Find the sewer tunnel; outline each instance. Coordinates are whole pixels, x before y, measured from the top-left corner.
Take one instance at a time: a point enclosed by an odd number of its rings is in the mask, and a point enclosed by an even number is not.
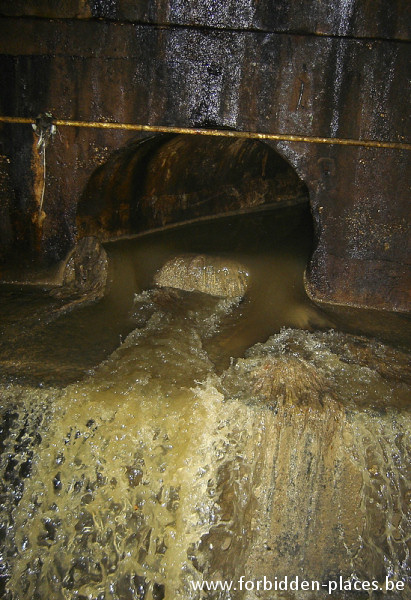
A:
[[[306,11],[279,3],[276,12],[262,2],[214,3],[147,3],[147,9],[120,0],[38,7],[6,6],[1,39],[5,80],[3,109],[19,117],[56,108],[61,115],[101,121],[206,124],[208,117],[241,130],[297,133],[329,137],[326,146],[284,146],[310,190],[272,146],[260,142],[165,134],[129,143],[108,130],[60,129],[47,150],[47,177],[32,129],[16,124],[4,127],[1,167],[6,180],[2,227],[10,249],[16,240],[34,253],[32,238],[44,253],[59,259],[72,238],[77,188],[83,190],[77,211],[77,243],[66,264],[61,285],[1,286],[1,460],[2,491],[0,593],[8,600],[55,598],[63,600],[198,600],[214,581],[222,584],[207,595],[218,600],[289,597],[329,597],[332,590],[345,600],[358,594],[407,600],[410,579],[409,528],[410,383],[409,335],[404,324],[400,338],[393,338],[389,310],[405,308],[406,123],[400,101],[408,59],[402,2],[394,3],[387,13],[345,1],[335,8],[316,2]],[[317,224],[321,213],[322,250],[317,255],[317,299],[381,308],[369,336],[364,334],[365,312],[350,326],[324,314],[305,294],[303,276],[317,239],[309,204]],[[370,137],[370,147],[334,146],[348,137],[357,142]],[[98,160],[103,163],[92,176],[90,165]],[[380,142],[397,142],[381,149]]]
[[[46,289],[3,286],[2,407],[3,546],[6,559],[1,579],[3,596],[13,600],[36,597],[151,600],[200,599],[202,586],[217,581],[238,589],[219,589],[214,598],[244,599],[244,591],[263,591],[262,582],[273,587],[305,580],[317,597],[327,597],[332,586],[342,578],[341,598],[349,598],[359,580],[383,593],[395,585],[397,597],[406,599],[404,588],[409,575],[408,549],[409,355],[404,349],[339,329],[306,295],[302,278],[313,247],[313,227],[307,188],[287,162],[264,143],[179,136],[158,136],[124,146],[91,176],[77,210],[78,244],[67,259],[62,284]]]
[[[292,205],[308,201],[308,190],[289,163],[268,145],[259,141],[235,138],[188,135],[159,135],[129,145],[120,150],[91,177],[79,203],[77,213],[78,236],[94,235],[104,240],[187,221],[266,208]]]

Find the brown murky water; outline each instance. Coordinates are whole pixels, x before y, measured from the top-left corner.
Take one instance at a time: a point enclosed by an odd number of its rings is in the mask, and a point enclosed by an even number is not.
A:
[[[296,598],[328,597],[328,583],[342,577],[347,587],[334,597],[408,598],[410,575],[410,362],[407,350],[377,340],[338,331],[335,322],[307,300],[301,278],[312,243],[304,207],[276,213],[232,218],[189,226],[107,245],[111,268],[111,284],[103,300],[65,312],[64,302],[36,289],[2,288],[1,394],[3,422],[1,432],[2,512],[0,533],[3,547],[2,594],[7,599],[133,600]],[[196,292],[152,288],[153,275],[170,256],[186,251],[212,253],[242,261],[251,276],[245,299],[223,299]],[[264,591],[258,582],[287,577],[320,582],[320,591],[284,590]],[[231,590],[200,591],[194,587],[211,581],[232,582]],[[372,582],[378,589],[357,593],[352,590],[355,582]],[[384,588],[388,586],[400,584],[396,593]]]

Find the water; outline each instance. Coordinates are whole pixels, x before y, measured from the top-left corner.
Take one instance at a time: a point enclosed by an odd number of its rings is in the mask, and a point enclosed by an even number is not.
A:
[[[263,592],[256,589],[200,593],[193,585],[212,580],[232,581],[299,576],[324,582],[341,576],[348,581],[379,581],[409,582],[409,506],[410,360],[404,349],[334,330],[335,322],[306,298],[301,279],[312,242],[305,207],[282,212],[210,221],[106,245],[111,267],[108,292],[100,302],[74,308],[70,303],[34,289],[3,288],[2,382],[1,386],[3,423],[1,432],[2,512],[0,535],[3,544],[2,595],[9,599],[201,599],[308,598],[304,592]],[[245,298],[223,299],[196,292],[153,288],[153,275],[173,254],[190,251],[234,258],[248,269],[250,282]],[[407,598],[405,590],[392,597]]]
[[[230,356],[238,356],[255,341],[263,341],[282,326],[309,326],[311,321],[325,325],[332,323],[307,298],[303,289],[302,276],[311,246],[310,218],[307,207],[301,206],[280,211],[255,213],[253,217],[240,216],[202,222],[132,239],[106,244],[110,264],[109,283],[106,295],[101,301],[72,310],[64,310],[65,305],[70,307],[70,300],[59,300],[36,288],[26,289],[4,286],[0,289],[2,333],[0,351],[3,375],[34,382],[63,384],[74,381],[110,354],[136,325],[134,304],[134,295],[153,286],[153,275],[170,257],[183,252],[197,252],[232,257],[244,263],[251,274],[250,289],[239,310],[230,318],[231,328],[215,338],[215,348],[209,351],[220,354],[222,363],[227,364]]]

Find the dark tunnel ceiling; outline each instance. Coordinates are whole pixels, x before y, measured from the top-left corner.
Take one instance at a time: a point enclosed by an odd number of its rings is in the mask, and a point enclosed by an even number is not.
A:
[[[241,211],[254,210],[261,207],[287,205],[309,200],[307,188],[290,165],[268,145],[259,141],[187,135],[158,135],[145,140],[132,143],[115,152],[106,163],[97,169],[89,180],[78,206],[77,220],[78,236],[95,235],[101,239],[106,240],[190,220]]]

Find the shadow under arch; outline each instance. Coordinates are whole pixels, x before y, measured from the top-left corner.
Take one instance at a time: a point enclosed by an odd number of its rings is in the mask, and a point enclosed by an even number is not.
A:
[[[309,202],[309,191],[294,169],[279,153],[266,143],[257,140],[184,134],[159,134],[145,139],[134,141],[114,152],[111,157],[92,174],[78,204],[76,221],[78,237],[95,236],[103,242],[173,225],[213,217],[294,205]]]

